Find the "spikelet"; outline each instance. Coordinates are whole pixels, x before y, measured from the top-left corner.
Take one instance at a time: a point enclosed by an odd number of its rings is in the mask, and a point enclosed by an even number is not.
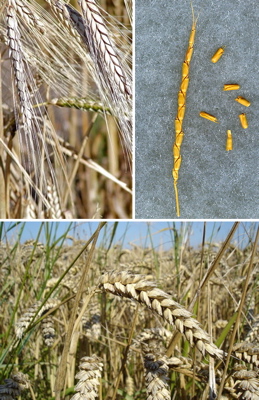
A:
[[[11,378],[7,379],[5,379],[5,383],[4,385],[0,385],[0,400],[13,400],[20,396],[22,390],[28,388],[28,377],[22,373],[20,372],[16,372],[11,375]]]
[[[99,378],[101,377],[101,373],[103,366],[102,359],[94,355],[91,357],[85,357],[81,358],[79,368],[80,370],[75,377],[80,380],[75,387],[76,394],[70,400],[93,400],[98,396],[98,392]]]
[[[148,280],[150,277],[143,275],[139,275],[124,271],[118,272],[115,271],[106,273],[100,278],[99,287],[104,290],[118,296],[129,298],[145,305],[164,319],[168,323],[173,326],[184,335],[191,345],[191,346],[195,345],[204,356],[207,352],[210,356],[222,358],[223,354],[222,350],[218,349],[211,341],[209,335],[200,326],[199,322],[193,318],[191,313],[182,306],[170,298],[168,294],[157,288],[155,283]]]
[[[15,327],[15,331],[16,335],[19,339],[21,339],[25,331],[34,319],[38,310],[42,303],[43,302],[39,301],[29,308],[27,312],[23,315],[17,323]],[[49,299],[40,310],[37,315],[38,317],[42,316],[45,312],[53,308],[59,304],[59,301],[55,299]]]
[[[168,369],[169,369],[165,361],[162,357],[156,360],[154,354],[148,354],[144,356],[145,379],[146,385],[147,396],[147,400],[169,400],[171,399],[169,387]]]
[[[84,334],[91,340],[98,340],[101,335],[101,319],[99,314],[94,314],[88,320],[84,321],[82,321],[83,323],[83,329],[84,329],[86,333]]]

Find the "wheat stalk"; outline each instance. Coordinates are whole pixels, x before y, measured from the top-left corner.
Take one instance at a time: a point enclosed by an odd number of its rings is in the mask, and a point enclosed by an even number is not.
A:
[[[173,326],[184,335],[191,345],[192,347],[193,343],[204,356],[205,352],[214,357],[222,358],[223,354],[223,351],[219,349],[212,343],[208,333],[201,328],[199,322],[193,318],[191,313],[182,306],[170,298],[170,296],[165,292],[157,288],[154,282],[147,280],[149,278],[144,275],[140,275],[134,274],[124,271],[119,272],[113,271],[104,274],[100,279],[99,287],[104,290],[118,296],[129,298],[145,305],[164,319],[168,323]]]

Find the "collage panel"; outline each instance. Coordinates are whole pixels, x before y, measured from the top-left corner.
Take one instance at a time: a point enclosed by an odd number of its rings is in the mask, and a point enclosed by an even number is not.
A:
[[[81,222],[51,221],[15,222],[0,222],[0,276],[1,290],[0,313],[0,399],[78,400],[99,399],[130,400],[238,398],[256,400],[259,392],[258,368],[259,364],[258,343],[259,303],[258,293],[259,271],[259,223],[246,221],[238,222],[192,222],[164,221],[148,222],[126,221]]]
[[[258,175],[259,169],[258,147],[259,115],[255,83],[258,79],[258,26],[259,8],[255,0],[241,1],[185,1],[175,0],[171,1],[139,0],[136,4],[135,34],[136,38],[136,68],[135,75],[136,96],[135,117],[136,131],[136,218],[145,219],[173,219],[179,217],[185,219],[255,219],[259,217],[258,201],[259,195]]]
[[[0,102],[0,219],[126,219],[132,216],[132,1],[90,0],[1,0],[0,5],[0,75],[1,79]]]

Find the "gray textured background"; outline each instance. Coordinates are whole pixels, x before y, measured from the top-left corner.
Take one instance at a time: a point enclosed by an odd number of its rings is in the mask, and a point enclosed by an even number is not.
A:
[[[259,63],[259,2],[250,0],[212,1],[193,0],[194,13],[198,18],[194,52],[190,68],[190,82],[187,95],[186,110],[183,126],[185,137],[181,147],[182,161],[178,183],[182,219],[207,218],[259,218],[259,187],[258,183],[259,161],[259,109],[258,105]],[[190,1],[180,0],[136,0],[135,12],[136,18],[136,131],[136,218],[176,218],[173,184],[171,173],[173,164],[172,147],[175,138],[174,121],[177,110],[177,96],[181,81],[181,69],[187,48],[192,21]],[[225,152],[226,130],[232,129],[234,151]],[[220,46],[226,46],[225,53],[217,64],[212,64],[210,58]],[[199,117],[199,111],[206,111],[218,117],[219,125]],[[223,92],[222,88],[224,83],[239,83],[242,88],[238,91]],[[242,112],[246,112],[250,127],[246,130],[241,128],[238,116]],[[234,101],[238,94],[250,100],[252,104],[248,109]]]

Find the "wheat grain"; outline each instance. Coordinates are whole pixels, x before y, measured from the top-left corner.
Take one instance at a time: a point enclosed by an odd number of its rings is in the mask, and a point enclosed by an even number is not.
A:
[[[212,356],[222,358],[223,352],[212,343],[208,334],[200,326],[197,320],[192,318],[192,314],[179,304],[170,298],[168,294],[157,288],[155,283],[148,280],[150,277],[143,275],[138,275],[123,271],[120,272],[114,271],[113,272],[105,273],[100,279],[99,287],[115,295],[129,298],[145,305],[163,318],[169,324],[176,327],[176,329],[184,335],[191,345],[195,344],[199,351],[203,354],[207,353]]]

